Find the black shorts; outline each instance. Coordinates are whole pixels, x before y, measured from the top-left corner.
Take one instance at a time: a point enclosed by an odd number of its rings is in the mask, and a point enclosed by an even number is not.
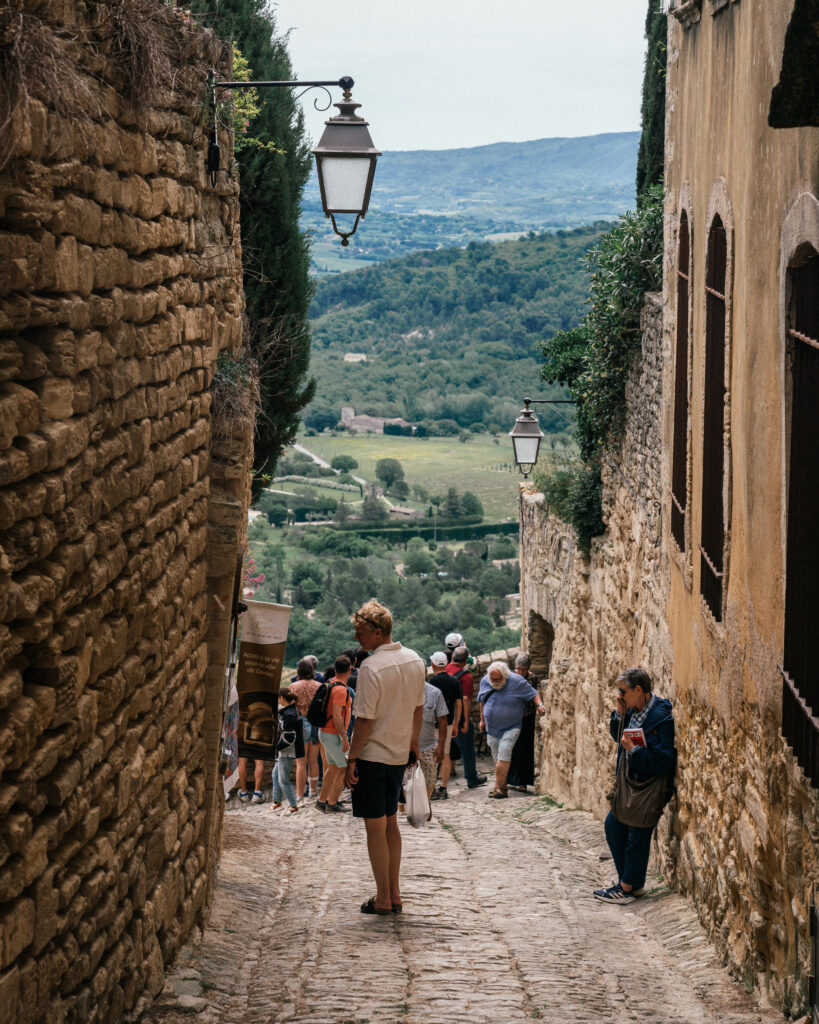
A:
[[[356,765],[358,780],[352,789],[353,817],[364,818],[372,818],[389,817],[396,814],[405,769],[405,765],[395,765],[363,760],[357,760]]]

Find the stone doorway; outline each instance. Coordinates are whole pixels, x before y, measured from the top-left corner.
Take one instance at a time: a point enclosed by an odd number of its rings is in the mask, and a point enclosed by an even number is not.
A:
[[[541,680],[547,679],[549,675],[555,634],[553,626],[545,619],[535,611],[530,611],[527,618],[524,645],[525,650],[529,653],[531,660],[531,670]]]

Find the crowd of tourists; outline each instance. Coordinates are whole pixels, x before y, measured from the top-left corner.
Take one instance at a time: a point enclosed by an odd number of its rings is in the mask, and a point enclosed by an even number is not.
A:
[[[344,780],[354,721],[359,670],[371,653],[360,647],[344,650],[322,673],[316,655],[306,655],[298,662],[295,674],[279,695],[279,747],[272,778],[272,809],[295,813],[311,797],[320,813],[346,813],[351,799]],[[456,762],[460,761],[468,790],[487,785],[487,776],[477,771],[475,725],[472,712],[475,696],[474,661],[460,633],[448,633],[440,650],[431,654],[426,672],[424,700],[418,757],[411,756],[408,770],[417,761],[422,769],[430,800],[448,800],[448,782],[457,773]],[[476,741],[487,744],[496,762],[495,785],[487,795],[494,799],[507,797],[509,784],[524,792],[534,781],[534,716],[544,711],[527,654],[518,654],[515,673],[503,662],[492,663],[482,681],[478,695],[480,730]],[[246,771],[240,779],[239,803],[263,803],[263,762],[258,761],[253,793],[246,787]],[[317,694],[323,705],[320,722],[307,717]]]
[[[476,746],[486,742],[494,762],[494,784],[487,794],[491,800],[507,799],[510,786],[524,791],[534,783],[535,723],[546,712],[528,654],[518,653],[513,671],[505,660],[490,663],[475,692],[474,661],[460,633],[447,634],[442,649],[424,659],[392,638],[392,615],[380,602],[371,599],[353,615],[356,647],[344,651],[320,673],[316,656],[303,656],[289,684],[279,694],[279,745],[273,776],[273,810],[296,814],[309,797],[323,814],[351,813],[365,822],[368,852],[377,892],[360,906],[364,914],[401,913],[403,906],[400,890],[401,835],[396,819],[410,771],[419,765],[430,801],[448,799],[448,784],[460,759],[467,789],[485,786],[489,779],[477,771]],[[616,780],[604,829],[618,877],[594,893],[595,899],[614,904],[628,904],[643,895],[653,830],[672,793],[676,756],[671,702],[655,695],[647,672],[633,667],[616,678],[618,691],[608,724],[617,746]],[[240,779],[240,802],[261,802],[262,762],[258,761],[253,795],[247,788],[247,769]],[[478,734],[472,716],[475,700]]]

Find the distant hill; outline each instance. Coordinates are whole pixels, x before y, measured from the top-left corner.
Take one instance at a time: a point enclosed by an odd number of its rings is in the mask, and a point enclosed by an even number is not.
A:
[[[519,143],[499,143],[473,148],[438,151],[387,152],[379,159],[371,203],[375,209],[401,213],[423,212],[488,214],[497,219],[523,216],[532,222],[526,226],[544,226],[551,221],[550,203],[560,196],[576,209],[583,209],[589,195],[616,196],[627,202],[633,199],[639,132],[568,138],[543,139]]]
[[[456,433],[460,429],[507,431],[525,395],[545,397],[562,393],[539,382],[542,359],[536,342],[578,324],[584,312],[588,289],[580,258],[609,225],[599,223],[588,228],[529,235],[525,239],[494,244],[472,242],[465,249],[451,248],[409,256],[319,283],[311,309],[312,345],[311,370],[317,377],[317,396],[305,412],[306,425],[318,427],[338,421],[342,404],[355,406],[356,412],[388,417],[400,416],[431,431]],[[545,430],[563,431],[567,424],[555,411],[543,410],[541,420]],[[344,354],[365,353],[367,362],[345,362]]]
[[[569,228],[615,218],[634,204],[638,132],[493,144],[474,148],[437,151],[386,152],[379,158],[369,212],[347,250],[340,250],[314,197],[304,203],[302,223],[315,232],[315,263],[333,272],[356,266],[363,260],[377,261],[414,251],[534,230]],[[307,195],[315,197],[318,185],[307,188]]]

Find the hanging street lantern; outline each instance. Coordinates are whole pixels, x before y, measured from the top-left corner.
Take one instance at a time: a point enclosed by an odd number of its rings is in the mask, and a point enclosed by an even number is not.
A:
[[[543,434],[539,427],[536,416],[532,413],[529,407],[532,400],[524,398],[524,407],[513,428],[509,433],[513,443],[515,461],[524,477],[528,477],[537,462],[539,447]]]
[[[314,151],[322,204],[325,215],[331,219],[334,230],[342,239],[341,246],[347,246],[349,237],[355,233],[360,219],[365,217],[368,208],[377,158],[382,154],[374,147],[368,128],[368,122],[355,113],[360,105],[352,100],[350,90],[346,88],[343,101],[335,104],[340,113],[325,122],[326,127]],[[349,232],[340,231],[335,218],[336,214],[356,215],[353,227]]]
[[[374,146],[368,130],[368,122],[355,113],[360,105],[352,100],[351,91],[355,82],[349,75],[337,80],[307,81],[217,81],[215,71],[210,76],[213,112],[213,125],[210,132],[206,166],[211,182],[215,186],[220,167],[220,148],[218,142],[219,119],[216,100],[217,90],[263,89],[284,87],[302,89],[296,99],[311,89],[320,88],[328,94],[328,104],[317,109],[327,110],[331,97],[327,87],[337,86],[343,90],[343,100],[335,105],[340,113],[326,122],[325,132],[314,150],[323,211],[332,221],[334,230],[341,238],[341,244],[346,247],[368,208],[377,158],[382,154]],[[355,220],[351,231],[340,230],[334,218],[337,214],[354,214]]]

